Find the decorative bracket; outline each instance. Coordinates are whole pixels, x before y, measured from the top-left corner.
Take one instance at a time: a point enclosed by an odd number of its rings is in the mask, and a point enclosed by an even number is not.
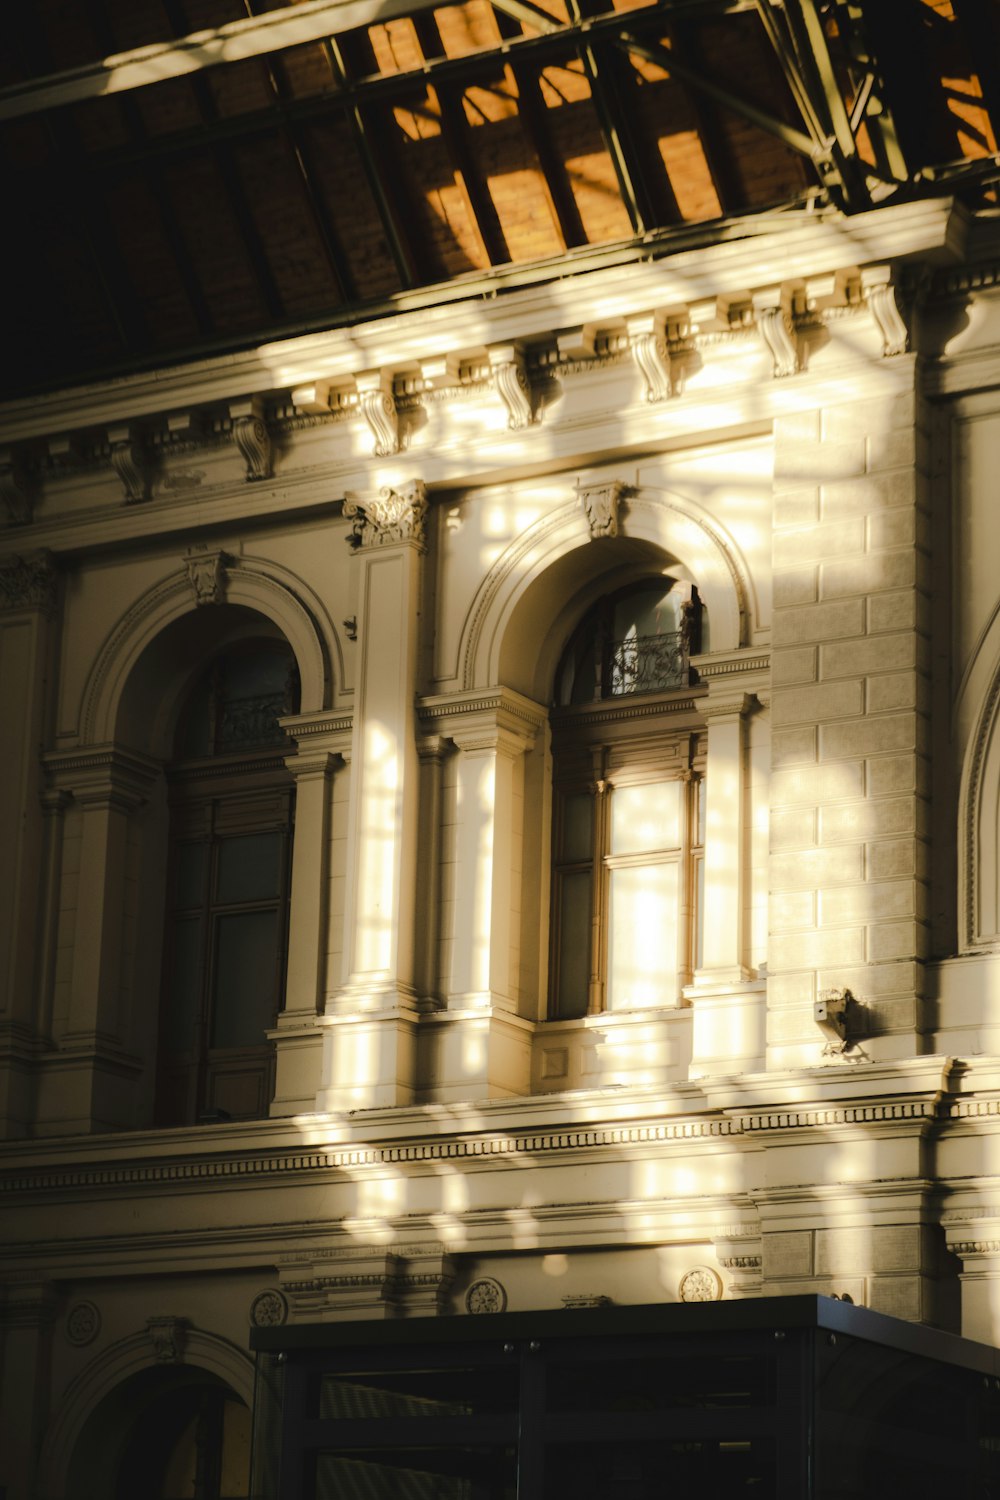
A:
[[[400,450],[398,414],[392,388],[392,377],[384,371],[375,370],[361,373],[356,378],[359,407],[374,439],[373,455],[377,457],[387,457],[397,454]]]
[[[672,392],[670,358],[664,331],[664,321],[661,315],[654,313],[628,319],[626,324],[630,348],[646,383],[646,400],[651,403],[669,398]]]
[[[781,286],[758,289],[752,293],[752,302],[759,330],[772,359],[774,378],[783,378],[798,372],[798,354],[793,336],[789,312],[788,297]]]
[[[197,606],[223,603],[225,599],[226,571],[227,558],[225,552],[219,551],[209,553],[191,550],[185,557],[189,582],[192,588]]]
[[[883,358],[905,353],[908,345],[908,331],[897,302],[891,267],[883,265],[863,268],[861,272],[862,292],[870,309],[881,336]]]
[[[142,445],[134,429],[128,426],[109,428],[106,435],[110,446],[110,461],[123,488],[125,504],[138,503],[148,498],[149,484],[145,468],[145,458]]]
[[[618,535],[618,506],[625,489],[623,482],[616,480],[603,484],[577,487],[592,539],[603,537],[614,537]]]
[[[0,453],[0,503],[6,515],[7,524],[12,526],[27,524],[32,520],[33,507],[31,498],[26,488],[25,475],[16,455],[11,449],[2,449]]]
[[[533,418],[530,384],[521,344],[511,344],[491,347],[488,352],[494,386],[508,413],[508,429],[513,431],[522,430],[532,424]]]
[[[351,546],[360,549],[412,542],[422,549],[425,544],[425,522],[428,506],[426,488],[422,480],[414,480],[396,489],[384,486],[377,497],[367,498],[348,496],[344,503],[344,515],[353,520],[352,532],[348,539]]]
[[[263,404],[257,396],[249,399],[230,403],[229,414],[232,421],[232,436],[246,466],[246,478],[248,482],[258,481],[272,477],[272,444],[270,435],[263,416]]]

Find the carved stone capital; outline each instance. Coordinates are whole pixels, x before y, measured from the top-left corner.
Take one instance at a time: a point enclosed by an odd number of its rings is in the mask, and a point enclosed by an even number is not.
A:
[[[246,478],[248,482],[263,480],[271,477],[273,456],[271,437],[263,416],[263,409],[258,397],[249,400],[230,403],[229,414],[232,421],[232,436],[246,466]]]
[[[125,504],[135,504],[147,499],[149,494],[149,482],[146,470],[146,457],[141,437],[132,427],[114,427],[107,431],[110,462],[122,487]]]
[[[49,618],[54,612],[56,605],[57,574],[49,551],[42,551],[24,555],[12,555],[0,560],[0,610],[37,609]]]
[[[752,295],[752,303],[756,316],[757,326],[766,347],[771,356],[774,378],[782,378],[795,373],[798,369],[798,354],[793,334],[788,299],[781,287],[772,287],[755,291]]]
[[[227,557],[223,551],[201,552],[191,550],[185,556],[188,577],[197,606],[223,603],[225,599]]]
[[[595,539],[601,537],[614,537],[618,535],[618,506],[626,486],[620,481],[615,480],[597,485],[578,486],[578,490],[591,537]]]
[[[32,520],[33,505],[27,486],[26,475],[17,455],[11,449],[1,449],[0,454],[0,507],[9,526],[28,524]]]
[[[514,431],[528,427],[533,419],[530,384],[522,349],[518,344],[492,347],[488,352],[494,386],[508,413],[508,429]]]
[[[377,457],[388,457],[400,452],[400,440],[398,414],[392,388],[392,379],[385,371],[364,372],[357,377],[358,407],[374,439],[373,454]]]
[[[897,301],[891,267],[885,266],[865,267],[861,273],[862,292],[881,336],[883,357],[889,357],[907,352],[908,331]]]
[[[628,319],[627,328],[630,349],[645,381],[647,402],[653,403],[669,398],[672,390],[670,358],[662,319],[654,314]]]
[[[413,543],[423,548],[426,540],[425,525],[428,503],[425,485],[418,479],[397,488],[383,487],[376,498],[349,496],[344,502],[344,515],[353,520],[352,532],[348,540],[355,549],[359,549],[407,543]]]

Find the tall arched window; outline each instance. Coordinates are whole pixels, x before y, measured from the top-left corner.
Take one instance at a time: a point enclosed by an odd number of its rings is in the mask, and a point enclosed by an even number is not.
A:
[[[169,768],[170,832],[164,975],[158,1054],[156,1118],[161,1126],[264,1116],[272,1094],[273,1050],[267,1038],[283,999],[294,800],[292,780],[283,763],[287,744],[277,716],[297,709],[298,690],[293,655],[283,641],[243,641],[214,658],[195,683],[179,719],[174,760]]]
[[[549,1013],[552,1019],[574,1019],[593,1012],[675,1005],[698,960],[700,893],[704,843],[703,736],[690,694],[689,655],[697,649],[701,611],[696,592],[689,583],[658,576],[600,598],[583,617],[567,647],[556,676],[556,704],[552,711],[553,763],[552,903]]]

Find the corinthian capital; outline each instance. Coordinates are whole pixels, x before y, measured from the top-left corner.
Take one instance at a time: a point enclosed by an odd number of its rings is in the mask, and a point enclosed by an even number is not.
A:
[[[345,500],[344,515],[353,520],[352,533],[348,540],[354,548],[367,548],[413,542],[422,548],[425,544],[425,521],[428,505],[425,484],[418,479],[397,488],[383,487],[376,498],[351,496]]]

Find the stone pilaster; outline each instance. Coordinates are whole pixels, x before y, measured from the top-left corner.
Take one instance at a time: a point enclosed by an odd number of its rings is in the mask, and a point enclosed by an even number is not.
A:
[[[281,723],[296,745],[296,752],[285,760],[296,782],[296,830],[293,844],[288,959],[285,1002],[273,1034],[276,1046],[275,1094],[270,1114],[284,1115],[312,1108],[320,1082],[322,1034],[317,1021],[325,999],[331,916],[331,876],[343,874],[334,867],[332,813],[334,783],[350,750],[352,726],[350,715],[323,712],[285,717]]]
[[[929,742],[928,705],[927,486],[924,431],[912,356],[899,355],[859,378],[850,402],[775,421],[774,580],[769,986],[769,1058],[774,1067],[821,1061],[822,1040],[812,1021],[815,998],[827,988],[849,988],[867,1009],[870,1057],[908,1056],[921,1051],[923,967],[926,939],[925,831]]]
[[[0,1406],[3,1441],[0,1445],[0,1491],[11,1500],[28,1500],[37,1494],[37,1461],[49,1410],[52,1331],[57,1305],[56,1289],[47,1281],[10,1281],[0,1301]]]
[[[47,683],[57,597],[55,569],[47,553],[7,557],[0,564],[0,764],[4,768],[0,786],[0,864],[0,1135],[18,1136],[27,1132],[33,1108],[32,1070],[35,1057],[45,1038],[45,1018],[38,1013],[37,999],[42,951],[39,944],[39,906],[45,878],[45,831],[40,799],[43,788],[38,753],[45,732]]]
[[[421,1068],[424,1096],[435,1099],[493,1097],[526,1092],[529,1088],[531,1024],[519,1014],[524,756],[546,718],[544,708],[506,689],[495,689],[460,697],[423,701],[420,714],[456,746],[454,821],[449,823],[448,890],[442,904],[447,970],[442,974],[444,1011],[427,1013],[422,1029]]]
[[[127,894],[130,822],[150,795],[159,775],[158,763],[112,744],[78,751],[52,753],[43,759],[54,793],[67,794],[80,815],[79,864],[72,929],[68,1008],[58,1029],[56,1054],[48,1058],[38,1106],[47,1130],[99,1130],[119,1127],[134,1123],[134,1090],[143,1065],[136,1049],[136,1019],[129,1004],[126,965],[128,907]]]
[[[416,685],[421,578],[427,498],[422,483],[413,482],[399,490],[383,489],[378,496],[348,499],[344,513],[352,519],[358,581],[358,670],[351,752],[351,784],[347,839],[347,878],[344,928],[347,977],[338,992],[328,994],[322,1023],[325,1029],[323,1069],[317,1108],[334,1109],[408,1103],[414,1094],[416,1003],[414,933],[419,766],[416,748],[414,704]]]

